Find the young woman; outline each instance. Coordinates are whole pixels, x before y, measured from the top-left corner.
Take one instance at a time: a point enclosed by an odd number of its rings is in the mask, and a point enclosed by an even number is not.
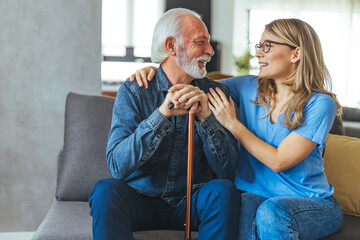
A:
[[[235,178],[236,187],[242,191],[242,212],[240,218],[240,234],[242,239],[320,239],[335,233],[342,226],[343,218],[341,208],[333,196],[334,188],[328,182],[324,172],[322,155],[328,133],[332,126],[336,114],[341,114],[341,107],[334,94],[325,89],[331,85],[330,75],[324,62],[320,41],[316,33],[310,25],[298,19],[278,19],[266,25],[259,44],[256,45],[256,56],[259,61],[260,71],[258,76],[243,76],[221,81],[230,88],[232,97],[228,100],[220,89],[211,89],[208,95],[211,109],[218,120],[225,127],[237,138],[241,145],[241,154]],[[236,117],[235,106],[240,109],[240,121]]]

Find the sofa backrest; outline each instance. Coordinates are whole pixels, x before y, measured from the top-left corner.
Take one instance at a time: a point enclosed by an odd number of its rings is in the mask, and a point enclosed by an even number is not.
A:
[[[345,131],[343,126],[343,122],[341,118],[342,117],[336,116],[334,120],[333,125],[329,133],[334,134],[341,135],[345,135]]]
[[[106,159],[106,148],[108,135],[110,128],[112,116],[112,111],[115,99],[110,97],[85,95],[73,93],[69,93],[66,100],[64,142],[63,149],[59,158],[59,164],[56,194],[57,200],[66,201],[88,201],[88,196],[94,184],[99,180],[103,178],[110,178],[112,177],[108,169]]]
[[[104,178],[112,178],[107,166],[106,157],[106,148],[109,130],[111,125],[112,113],[115,98],[102,96],[96,96],[73,93],[69,93],[66,100],[65,117],[64,146],[59,156],[58,165],[58,175],[56,193],[56,198],[61,201],[88,201],[88,197],[92,188],[97,181]],[[331,133],[343,135],[343,128],[341,118],[335,122]]]
[[[346,121],[360,122],[360,110],[359,108],[343,107],[343,120]]]

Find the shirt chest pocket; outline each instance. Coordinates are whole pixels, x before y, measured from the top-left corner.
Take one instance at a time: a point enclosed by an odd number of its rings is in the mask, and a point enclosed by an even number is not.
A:
[[[171,147],[171,140],[166,137],[161,141],[161,143],[159,147],[154,153],[150,160],[152,162],[163,162],[168,161],[170,157]]]

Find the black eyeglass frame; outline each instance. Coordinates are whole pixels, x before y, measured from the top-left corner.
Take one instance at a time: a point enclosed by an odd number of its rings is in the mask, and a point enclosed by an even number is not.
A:
[[[297,48],[286,43],[277,42],[275,41],[267,40],[265,41],[261,44],[256,44],[255,47],[256,52],[260,50],[260,47],[264,53],[265,53],[269,52],[272,46],[271,45],[271,44],[275,44],[284,45],[290,47],[292,49],[293,49]],[[264,45],[265,43],[269,43],[270,45],[268,46]],[[268,47],[267,51],[266,48],[266,47]]]

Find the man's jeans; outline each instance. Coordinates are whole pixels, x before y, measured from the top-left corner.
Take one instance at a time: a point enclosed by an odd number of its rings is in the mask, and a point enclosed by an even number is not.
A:
[[[258,239],[266,240],[297,239],[305,239],[307,240],[323,238],[336,232],[341,227],[343,220],[343,215],[340,206],[333,196],[324,199],[314,198],[292,197],[278,197],[267,199],[253,193],[246,192],[241,194],[242,206],[240,218],[239,236],[241,240],[249,239],[253,240]]]
[[[162,199],[155,197],[151,197],[140,194],[126,184],[122,181],[117,179],[105,179],[99,181],[94,187],[89,198],[89,204],[91,209],[90,214],[93,218],[93,240],[123,239],[133,239],[133,231],[139,230],[162,229],[169,229],[184,230],[184,226],[186,213],[186,203],[185,199],[176,207],[171,207]],[[227,180],[217,179],[209,182],[193,193],[192,198],[191,221],[191,229],[199,231],[198,239],[211,240],[221,239],[229,240],[238,238],[238,232],[240,208],[241,204],[240,198],[240,194],[233,183]]]

